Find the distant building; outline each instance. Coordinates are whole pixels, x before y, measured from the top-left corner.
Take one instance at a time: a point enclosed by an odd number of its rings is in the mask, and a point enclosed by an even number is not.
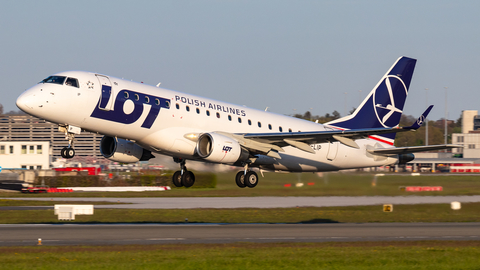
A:
[[[445,121],[442,117],[442,119],[436,121],[435,124],[436,127],[443,129],[445,125]],[[447,126],[451,126],[450,125],[455,123],[455,121],[453,120],[447,120],[446,123],[447,121]]]
[[[452,144],[463,145],[463,148],[456,148],[452,150],[452,154],[456,155],[460,155],[464,158],[480,158],[480,117],[477,110],[463,110],[462,113],[462,133],[452,133]]]
[[[474,126],[473,127],[474,131],[480,131],[480,117],[479,115],[475,115],[477,116],[474,116],[473,123]]]
[[[59,158],[61,157],[60,152],[62,148],[67,146],[68,142],[65,138],[65,134],[59,131],[58,130],[58,125],[40,119],[29,115],[0,115],[0,141],[23,142],[49,142],[49,147],[43,149],[44,152],[49,153],[54,157]],[[79,135],[76,135],[74,146],[76,152],[76,156],[81,157],[93,156],[98,158],[103,157],[100,152],[98,146],[103,135],[95,134],[87,132],[83,132]]]
[[[464,146],[464,148],[454,148],[452,151],[453,154],[461,154],[463,158],[480,158],[480,133],[452,133],[452,143],[455,144]]]
[[[474,118],[479,115],[477,110],[465,110],[463,111],[462,112],[462,133],[469,133],[469,132],[474,130]]]
[[[16,141],[17,142],[7,141],[0,141],[0,166],[4,169],[18,169],[20,168],[34,170],[49,169],[50,161],[50,155],[49,151],[50,147],[50,143],[48,142]]]

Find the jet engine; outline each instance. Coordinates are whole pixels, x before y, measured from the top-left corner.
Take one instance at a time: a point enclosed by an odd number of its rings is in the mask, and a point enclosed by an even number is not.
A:
[[[199,136],[196,147],[196,151],[199,156],[204,159],[208,161],[218,163],[231,164],[248,159],[249,155],[249,152],[240,146],[240,145],[237,141],[230,137],[216,133],[204,133]]]
[[[415,158],[414,154],[410,153],[406,153],[408,154],[399,154],[398,157],[398,164],[405,164],[411,161]]]
[[[145,161],[150,159],[154,157],[151,152],[130,141],[107,136],[104,136],[100,143],[100,150],[102,155],[106,158],[113,161],[124,163],[134,163],[140,161]]]

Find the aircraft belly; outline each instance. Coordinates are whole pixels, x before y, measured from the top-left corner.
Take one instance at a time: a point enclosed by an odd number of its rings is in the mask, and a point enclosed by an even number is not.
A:
[[[194,154],[196,143],[190,140],[184,138],[184,135],[190,133],[196,133],[192,129],[180,127],[176,127],[174,128],[169,128],[160,130],[156,132],[152,133],[145,137],[141,139],[140,143],[145,145],[149,145],[155,149],[160,152],[167,152],[173,155],[189,156],[193,156]]]
[[[315,150],[315,154],[308,153],[292,147],[285,147],[285,153],[280,153],[281,159],[262,156],[253,164],[265,169],[269,169],[298,172],[310,172],[331,171],[356,168],[374,167],[394,164],[397,160],[396,158],[386,157],[379,159],[365,154],[366,150],[364,144],[358,149],[339,144],[333,156],[329,143],[311,146]]]

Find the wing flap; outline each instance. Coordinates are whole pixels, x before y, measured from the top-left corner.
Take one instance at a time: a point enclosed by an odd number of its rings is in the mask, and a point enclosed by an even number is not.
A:
[[[446,144],[442,145],[434,145],[424,146],[402,147],[393,148],[377,149],[368,149],[367,151],[372,154],[389,155],[393,155],[411,153],[427,151],[428,151],[457,148],[461,148],[464,146],[459,145],[449,144]]]
[[[285,142],[290,145],[296,148],[304,151],[307,152],[314,154],[315,152],[309,145],[303,142],[288,139],[284,139]]]
[[[359,149],[360,148],[356,142],[352,139],[347,137],[343,137],[338,135],[332,135],[333,138],[338,141],[344,144],[353,148]]]

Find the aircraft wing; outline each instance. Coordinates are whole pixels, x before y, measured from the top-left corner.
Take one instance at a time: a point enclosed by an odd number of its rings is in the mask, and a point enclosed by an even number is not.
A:
[[[265,153],[269,156],[279,158],[278,152],[283,152],[282,147],[288,146],[292,146],[304,151],[311,153],[315,153],[310,146],[310,144],[322,143],[336,141],[354,148],[360,148],[354,140],[368,137],[374,135],[411,131],[415,131],[416,129],[420,128],[433,106],[432,104],[417,120],[414,124],[408,127],[379,128],[365,129],[337,130],[298,132],[276,133],[256,133],[234,134],[234,136],[244,147],[261,153]],[[417,150],[420,151],[429,151],[427,150]]]
[[[374,154],[387,155],[391,155],[402,154],[419,152],[426,151],[438,150],[456,148],[460,148],[464,147],[460,145],[448,144],[444,144],[442,145],[418,146],[408,147],[398,147],[394,148],[378,149],[374,149],[366,150],[370,153]]]
[[[323,143],[329,141],[339,141],[348,145],[346,142],[350,142],[352,147],[358,148],[354,142],[355,139],[365,138],[372,135],[386,134],[389,133],[410,131],[415,129],[398,127],[396,128],[383,128],[365,129],[343,130],[317,131],[305,132],[272,133],[252,133],[242,134],[243,138],[256,140],[262,142],[274,143],[280,146],[288,144],[286,141],[293,141],[309,143]]]

